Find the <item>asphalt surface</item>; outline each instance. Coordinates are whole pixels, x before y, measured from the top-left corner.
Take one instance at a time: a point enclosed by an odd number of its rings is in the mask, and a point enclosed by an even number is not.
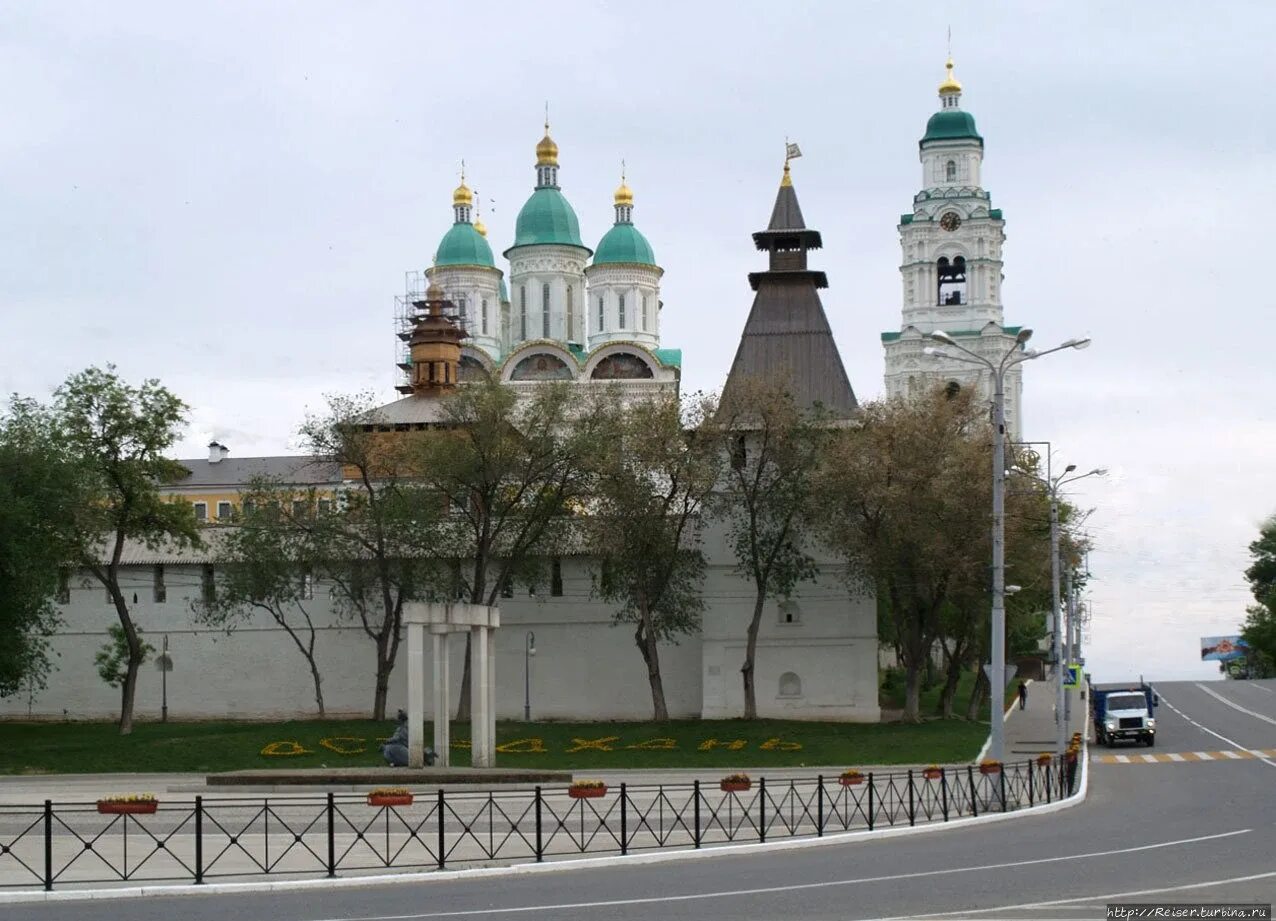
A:
[[[155,921],[221,919],[232,921],[408,921],[412,919],[640,919],[724,921],[763,919],[847,921],[892,918],[1102,918],[1105,902],[1276,902],[1276,758],[1091,765],[1089,796],[1084,804],[1055,814],[899,838],[645,865],[617,863],[609,868],[454,881],[428,879],[365,888],[227,895],[205,895],[0,906],[4,921]],[[1276,681],[1160,684],[1157,753],[1276,748]]]

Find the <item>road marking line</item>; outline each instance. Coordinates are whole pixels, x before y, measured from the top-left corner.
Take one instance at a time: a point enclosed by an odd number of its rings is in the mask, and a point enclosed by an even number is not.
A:
[[[1186,760],[1181,754],[1173,753],[1169,753],[1168,758],[1172,761],[1182,762]]]
[[[1201,690],[1228,706],[1240,712],[1270,724],[1276,727],[1276,719],[1241,706],[1220,694],[1212,690],[1200,682],[1195,685]]]
[[[1209,761],[1214,760],[1214,754],[1206,752],[1194,752],[1193,754],[1200,760],[1205,761]]]
[[[1161,694],[1161,700],[1177,714],[1190,722],[1205,732],[1218,738],[1234,748],[1247,753],[1244,757],[1251,757],[1250,750],[1221,734],[1192,720],[1179,710]],[[1264,763],[1276,769],[1276,761],[1260,758]],[[1243,756],[1226,750],[1224,754],[1229,757],[1238,758]],[[1198,684],[1201,689],[1213,694]],[[1228,703],[1225,699],[1219,698]]]
[[[557,911],[604,908],[646,904],[699,901],[729,897],[742,897],[828,888],[938,876],[943,876],[1097,858],[1217,840],[1250,833],[1248,828],[1217,834],[1097,852],[1065,855],[978,866],[969,866],[872,877],[822,881],[813,883],[663,896],[571,903],[527,905],[502,908],[469,909],[457,911],[313,919],[313,921],[419,921],[423,919],[463,917],[487,915],[542,913]]]
[[[1144,754],[1140,757],[1142,757],[1143,761],[1149,763],[1154,763],[1159,760],[1157,755],[1149,754]]]
[[[960,911],[869,919],[869,921],[910,921],[916,919],[941,918],[1035,908],[1053,907],[1081,903],[1093,903],[1100,905],[1116,900],[1134,897],[1186,891],[1253,881],[1276,877],[1276,871],[1265,873],[1179,885],[1176,886],[1071,898],[1031,903],[1025,903]]]
[[[1103,756],[1106,757],[1114,757],[1117,763],[1130,763],[1130,757],[1125,755],[1117,755],[1115,756]]]
[[[1234,751],[1225,751],[1221,753],[1226,757],[1230,759],[1240,759],[1244,757],[1243,755]]]

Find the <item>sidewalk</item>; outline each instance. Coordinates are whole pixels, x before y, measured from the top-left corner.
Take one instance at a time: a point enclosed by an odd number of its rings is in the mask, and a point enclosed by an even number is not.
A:
[[[1033,681],[1028,686],[1027,707],[1020,711],[1017,702],[1009,712],[1006,724],[1006,758],[1007,762],[1026,759],[1044,753],[1054,753],[1056,748],[1055,687],[1052,678],[1044,681]],[[1070,696],[1071,719],[1065,729],[1065,743],[1074,731],[1085,732],[1085,708],[1088,702],[1081,700],[1078,691],[1070,689],[1065,692]]]

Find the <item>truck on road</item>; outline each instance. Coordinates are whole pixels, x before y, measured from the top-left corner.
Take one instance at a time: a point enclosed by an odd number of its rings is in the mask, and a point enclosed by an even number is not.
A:
[[[1160,700],[1152,687],[1146,683],[1137,684],[1091,686],[1091,703],[1097,743],[1110,748],[1115,742],[1131,740],[1152,747],[1155,743],[1156,722],[1153,713]]]

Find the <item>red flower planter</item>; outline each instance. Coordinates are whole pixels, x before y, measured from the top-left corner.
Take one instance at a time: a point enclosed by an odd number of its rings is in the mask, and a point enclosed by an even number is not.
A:
[[[369,806],[383,807],[390,806],[411,806],[415,798],[413,794],[369,794],[367,798],[367,802]]]
[[[922,771],[923,777],[927,780],[940,780],[942,776],[942,771],[939,769],[925,769]]]
[[[1040,755],[1036,760],[1037,765],[1044,768],[1050,765],[1053,760],[1053,756],[1047,755]]]
[[[569,787],[568,792],[569,796],[574,799],[579,799],[600,798],[606,795],[607,789],[605,785],[598,787]]]
[[[985,765],[981,764],[979,767],[980,773],[984,775],[993,775],[1001,772],[1001,765]]]
[[[862,784],[865,778],[862,776],[855,776],[853,777],[839,777],[839,782],[841,786],[846,787],[854,786]]]
[[[158,801],[119,802],[97,801],[97,813],[120,815],[154,814],[157,810]]]
[[[751,781],[720,781],[720,788],[722,792],[747,792],[751,787]]]

